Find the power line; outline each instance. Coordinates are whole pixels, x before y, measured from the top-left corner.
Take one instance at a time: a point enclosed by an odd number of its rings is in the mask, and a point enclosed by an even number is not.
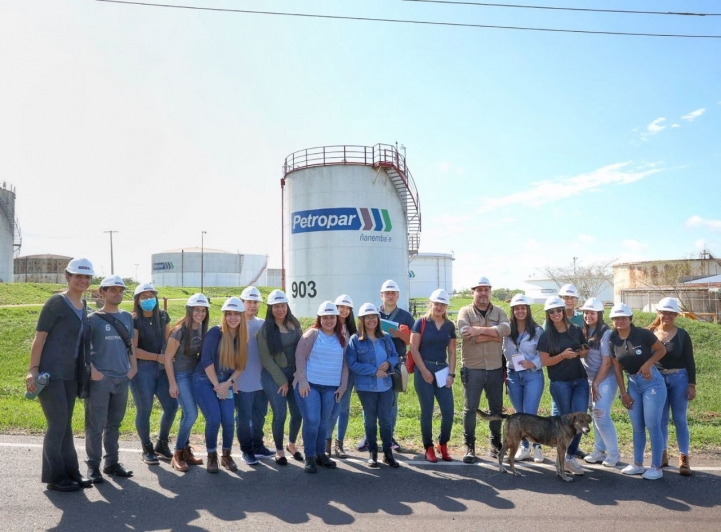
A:
[[[553,10],[564,11],[587,12],[613,13],[632,14],[664,15],[679,16],[697,16],[701,17],[710,16],[721,16],[721,13],[704,13],[682,12],[669,12],[651,11],[629,10],[605,9],[584,8],[545,6],[509,4],[491,3],[468,1],[444,0],[400,0],[407,2],[430,3],[440,4],[461,5],[484,7],[518,8],[525,9]]]
[[[156,7],[206,11],[296,17],[341,20],[410,24],[455,27],[528,31],[583,34],[655,37],[680,38],[721,39],[721,35],[664,34],[654,33],[620,32],[530,27],[491,25],[434,21],[345,16],[287,12],[262,11],[178,5],[151,3],[122,0],[95,0],[99,2],[122,4],[137,6]]]

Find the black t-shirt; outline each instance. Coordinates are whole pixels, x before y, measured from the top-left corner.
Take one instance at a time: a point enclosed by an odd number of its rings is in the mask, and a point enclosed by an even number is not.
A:
[[[138,348],[142,349],[150,353],[161,354],[164,346],[166,326],[170,321],[170,317],[166,311],[160,309],[160,325],[154,323],[154,317],[137,316],[134,320],[134,327],[138,332]]]
[[[552,349],[549,345],[549,335],[548,331],[544,331],[541,335],[538,342],[538,351],[548,353],[552,356],[555,356],[569,348],[576,350],[587,341],[580,327],[571,324],[569,330],[559,333],[559,345],[556,349]],[[551,381],[556,381],[567,382],[579,379],[587,379],[587,374],[580,357],[569,359],[564,359],[556,365],[551,366],[547,366],[547,370],[548,376]]]
[[[660,369],[686,369],[688,373],[688,377],[689,383],[696,384],[696,372],[692,341],[686,330],[679,327],[676,334],[669,342],[665,342],[664,345],[667,351],[664,357],[655,365]]]
[[[399,325],[406,325],[410,329],[414,326],[415,321],[412,315],[407,311],[397,306],[394,312],[396,313],[386,314],[381,307],[379,311],[381,318],[399,323]],[[405,356],[407,349],[405,342],[402,339],[391,337],[395,348],[399,356]]]
[[[609,339],[610,344],[611,356],[617,359],[623,368],[628,374],[633,375],[637,374],[640,370],[641,366],[653,356],[652,346],[658,341],[655,335],[649,330],[640,328],[631,324],[631,329],[629,335],[625,340],[620,338],[616,330],[613,331]]]

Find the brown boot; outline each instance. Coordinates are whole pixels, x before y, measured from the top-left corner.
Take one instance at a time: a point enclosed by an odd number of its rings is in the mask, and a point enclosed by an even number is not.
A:
[[[325,444],[325,453],[330,456],[331,455],[332,439],[326,439]]]
[[[185,460],[185,449],[176,450],[171,460],[171,466],[175,469],[181,472],[187,472],[189,468],[187,463]]]
[[[189,465],[203,465],[203,460],[194,456],[192,447],[189,445],[184,448],[184,452],[185,462]]]
[[[691,476],[692,474],[689,463],[689,459],[687,455],[679,455],[679,474],[683,476]]]
[[[228,449],[223,449],[222,452],[221,463],[223,467],[232,472],[237,471],[237,466],[232,457],[231,456],[231,451]]]
[[[208,455],[208,461],[206,469],[208,473],[219,473],[218,457],[217,452],[209,452]]]
[[[344,448],[344,444],[342,440],[337,440],[336,439],[334,448],[335,456],[338,458],[344,459],[348,458],[348,454],[345,452]]]
[[[668,454],[666,449],[663,450],[663,451],[661,463],[661,467],[667,467],[669,464]]]

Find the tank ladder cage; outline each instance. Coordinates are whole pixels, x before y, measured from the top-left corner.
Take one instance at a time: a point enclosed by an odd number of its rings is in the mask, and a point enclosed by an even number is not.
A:
[[[14,206],[7,201],[6,194],[0,194],[0,210],[8,222],[9,226],[13,232],[13,249],[15,257],[19,257],[22,244],[22,234],[18,219],[15,215]],[[11,183],[3,182],[0,186],[3,190],[15,196],[15,188]]]
[[[421,220],[420,200],[417,188],[407,165],[405,156],[398,152],[394,145],[380,143],[371,147],[354,145],[337,145],[317,147],[296,151],[286,157],[283,167],[283,177],[294,171],[306,168],[337,165],[361,165],[385,169],[402,201],[407,221],[408,235],[408,250],[411,255],[417,254],[420,244]]]

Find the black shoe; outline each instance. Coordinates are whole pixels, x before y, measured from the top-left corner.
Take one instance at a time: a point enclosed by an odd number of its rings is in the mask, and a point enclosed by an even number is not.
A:
[[[337,463],[333,460],[329,458],[327,454],[317,455],[316,459],[317,465],[322,466],[329,469],[333,469],[337,467]]]
[[[316,474],[318,470],[317,471],[316,461],[315,457],[305,458],[305,464],[304,468],[306,472],[312,474]]]
[[[89,467],[87,474],[87,478],[94,484],[101,483],[104,479],[98,467]]]
[[[367,460],[367,464],[372,468],[378,468],[379,466],[377,459],[378,454],[376,449],[375,451],[369,451],[369,459]]]
[[[151,443],[143,444],[142,460],[145,464],[152,465],[159,465],[159,460],[154,451]]]
[[[368,445],[367,441],[365,437],[363,437],[361,441],[357,444],[357,450],[361,452],[368,451]]]
[[[257,456],[264,457],[271,457],[275,456],[275,451],[273,451],[264,446],[262,446],[254,450],[254,454]]]
[[[76,482],[67,478],[65,478],[60,481],[56,483],[47,483],[47,490],[52,490],[64,492],[77,491],[81,489],[80,485]]]
[[[303,456],[297,449],[297,447],[295,452],[291,452],[289,446],[286,446],[286,451],[290,453],[295,460],[300,461],[304,461],[304,457]]]
[[[392,468],[398,468],[400,465],[394,457],[392,451],[393,450],[389,450],[384,452],[384,463],[391,467]]]
[[[463,463],[472,464],[476,462],[475,445],[473,444],[466,444],[466,452],[463,458]]]
[[[580,459],[584,459],[587,455],[588,453],[585,452],[578,448],[575,454],[575,457]]]
[[[287,458],[284,456],[279,456],[281,457],[276,456],[275,459],[276,464],[282,466],[284,466],[288,464]]]
[[[158,458],[170,461],[173,457],[173,453],[170,449],[168,439],[164,440],[158,440],[155,445],[154,450]]]
[[[88,478],[81,476],[79,473],[71,476],[71,479],[75,482],[82,488],[91,488],[93,484],[92,480]]]
[[[133,476],[133,472],[124,468],[120,463],[116,463],[109,466],[107,466],[103,469],[103,473],[124,478],[128,478]]]

